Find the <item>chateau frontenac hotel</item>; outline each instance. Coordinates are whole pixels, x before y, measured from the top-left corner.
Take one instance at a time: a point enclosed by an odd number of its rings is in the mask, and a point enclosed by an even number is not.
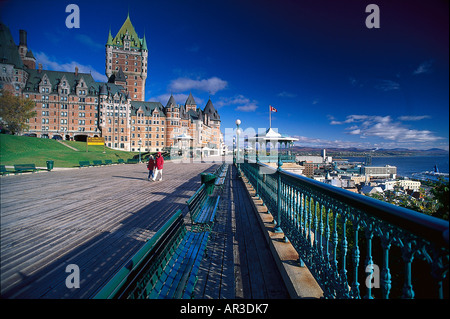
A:
[[[139,38],[128,15],[125,21],[115,37],[109,32],[106,44],[105,71],[108,81],[104,83],[95,81],[91,74],[79,72],[77,67],[71,72],[43,70],[41,63],[36,69],[36,59],[27,45],[27,32],[20,29],[20,44],[16,45],[8,27],[0,22],[0,89],[6,90],[35,102],[36,117],[29,119],[28,123],[29,129],[24,134],[37,137],[84,141],[88,137],[104,137],[106,146],[115,149],[127,151],[138,151],[140,146],[142,151],[160,151],[190,147],[199,152],[207,149],[209,154],[221,154],[223,147],[223,136],[220,130],[220,117],[210,98],[203,110],[197,106],[191,92],[184,105],[177,104],[171,95],[165,106],[158,102],[145,102],[145,85],[147,77],[148,53],[146,38]]]

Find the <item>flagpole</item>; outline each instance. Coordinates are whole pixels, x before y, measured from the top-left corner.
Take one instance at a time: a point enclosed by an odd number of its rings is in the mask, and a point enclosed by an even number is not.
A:
[[[271,112],[271,107],[269,104],[269,130],[271,127],[271,116],[272,110]]]

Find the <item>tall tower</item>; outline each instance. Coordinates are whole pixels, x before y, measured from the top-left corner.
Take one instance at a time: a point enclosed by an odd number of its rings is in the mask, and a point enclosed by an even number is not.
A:
[[[145,86],[147,74],[148,50],[145,35],[141,38],[139,38],[132,24],[128,13],[125,21],[115,37],[112,37],[110,29],[106,46],[106,67],[105,72],[110,82],[114,83],[121,68],[126,80],[125,87],[131,99],[135,101],[145,101]]]

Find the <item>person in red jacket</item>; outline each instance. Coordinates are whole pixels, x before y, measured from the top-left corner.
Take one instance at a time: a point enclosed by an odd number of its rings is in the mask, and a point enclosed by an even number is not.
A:
[[[150,155],[149,160],[147,166],[148,170],[149,170],[148,179],[149,181],[151,177],[153,180],[154,175],[155,161],[152,155]]]
[[[155,159],[155,166],[156,166],[153,178],[152,180],[155,181],[158,175],[158,173],[160,173],[160,177],[159,181],[162,181],[162,175],[164,160],[163,155],[162,157],[161,152],[158,152]]]

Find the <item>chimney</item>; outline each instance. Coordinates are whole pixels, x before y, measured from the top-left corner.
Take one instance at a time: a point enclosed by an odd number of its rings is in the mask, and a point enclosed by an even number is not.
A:
[[[78,68],[76,65],[75,70],[75,76],[79,75],[78,74]]]
[[[27,32],[24,30],[19,30],[19,46],[22,45],[26,47],[27,47]]]
[[[38,73],[41,73],[42,71],[42,65],[40,62],[38,65]]]

